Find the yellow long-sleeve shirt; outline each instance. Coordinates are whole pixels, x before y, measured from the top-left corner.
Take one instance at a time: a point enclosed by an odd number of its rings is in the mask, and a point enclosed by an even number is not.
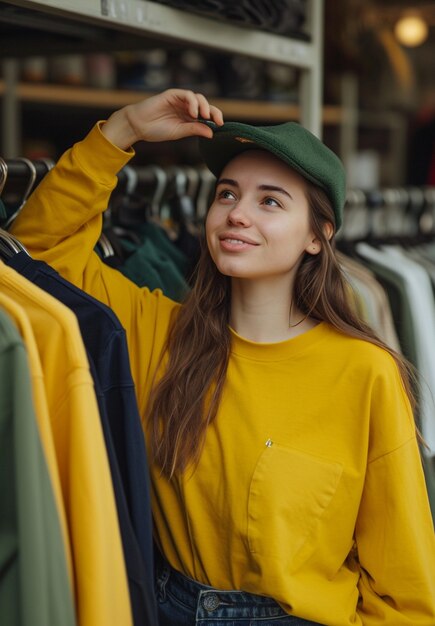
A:
[[[369,343],[344,336],[324,322],[294,339],[279,343],[257,344],[232,333],[232,348],[222,400],[215,422],[209,427],[198,468],[170,481],[161,476],[157,467],[151,467],[153,508],[157,537],[169,562],[189,577],[221,589],[239,589],[274,597],[289,613],[330,626],[435,626],[435,541],[412,415],[395,363],[385,351]],[[13,226],[13,233],[20,238],[34,256],[50,263],[64,276],[113,308],[125,327],[141,412],[144,416],[151,382],[175,305],[160,293],[141,289],[99,260],[93,249],[101,231],[102,215],[116,181],[115,174],[132,155],[111,145],[96,126],[85,140],[68,151],[31,197]]]

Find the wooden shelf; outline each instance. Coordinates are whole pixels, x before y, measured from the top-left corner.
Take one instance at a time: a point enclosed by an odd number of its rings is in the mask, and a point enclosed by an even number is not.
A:
[[[128,90],[105,90],[92,88],[51,84],[23,83],[17,85],[16,94],[19,101],[60,105],[87,108],[116,109],[154,95],[154,93]],[[280,122],[300,119],[300,107],[294,104],[278,103],[263,101],[239,100],[216,98],[211,98],[210,102],[222,110],[226,118],[237,120],[255,120],[261,122]],[[341,107],[327,106],[323,108],[323,124],[339,124],[342,118]],[[4,81],[0,81],[0,97],[5,93],[6,87]]]

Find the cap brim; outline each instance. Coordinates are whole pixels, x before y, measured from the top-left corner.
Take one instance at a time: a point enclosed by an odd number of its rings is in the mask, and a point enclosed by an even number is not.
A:
[[[288,154],[282,152],[276,142],[272,141],[266,128],[254,127],[239,122],[228,122],[222,127],[217,127],[211,139],[199,138],[200,151],[206,165],[217,178],[229,161],[244,152],[252,150],[266,150],[294,169],[304,177],[324,189],[322,182],[314,177],[295,161],[289,158]]]

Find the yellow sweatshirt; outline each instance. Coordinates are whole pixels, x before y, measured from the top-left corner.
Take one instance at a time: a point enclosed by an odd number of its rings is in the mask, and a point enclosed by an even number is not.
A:
[[[198,468],[170,481],[160,476],[158,468],[151,467],[153,507],[157,538],[171,564],[189,577],[221,589],[238,589],[274,597],[289,613],[330,626],[435,626],[435,541],[412,415],[395,363],[385,351],[369,343],[344,336],[322,322],[316,328],[282,343],[260,344],[248,341],[232,331],[232,349],[223,396],[216,420],[209,428]],[[86,139],[69,150],[32,195],[12,229],[35,257],[45,260],[71,281],[112,307],[126,329],[141,414],[145,414],[150,384],[174,308],[178,306],[160,293],[140,289],[115,270],[103,265],[93,250],[101,230],[103,212],[116,181],[115,174],[132,155],[109,144],[96,125]]]

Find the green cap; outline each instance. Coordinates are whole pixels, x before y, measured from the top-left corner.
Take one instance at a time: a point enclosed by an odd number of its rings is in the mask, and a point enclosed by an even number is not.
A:
[[[207,166],[217,178],[225,166],[232,158],[245,151],[255,149],[263,149],[270,152],[290,166],[304,177],[324,190],[331,202],[335,214],[336,226],[337,231],[341,225],[346,193],[345,171],[342,163],[335,153],[333,152],[313,134],[298,123],[290,122],[272,126],[254,126],[236,122],[228,122],[221,126],[212,126],[214,134],[212,139],[199,138],[200,150]]]

